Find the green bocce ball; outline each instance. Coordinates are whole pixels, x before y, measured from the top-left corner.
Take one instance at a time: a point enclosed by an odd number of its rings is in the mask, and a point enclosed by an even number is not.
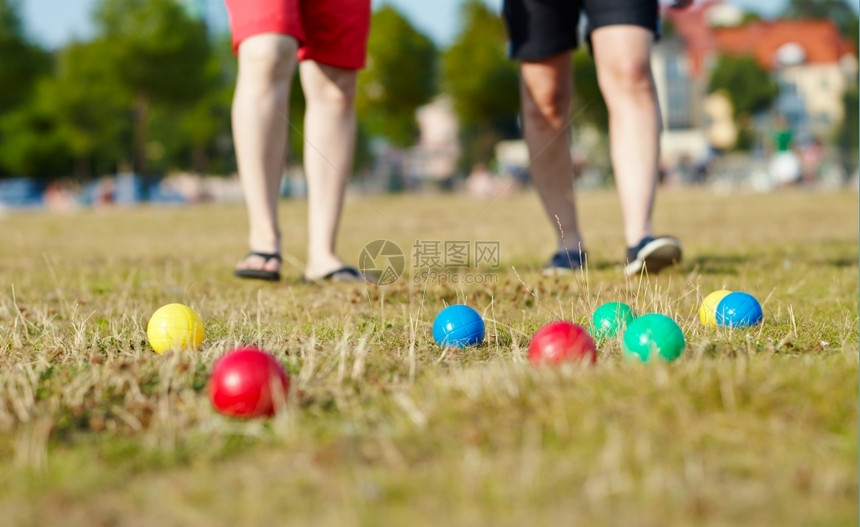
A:
[[[602,340],[612,338],[625,329],[628,324],[636,318],[636,314],[629,305],[621,302],[608,302],[598,307],[593,313],[592,320],[591,332],[595,339]]]
[[[642,316],[632,321],[628,326],[623,337],[623,347],[625,355],[637,358],[643,362],[648,362],[657,358],[669,362],[676,360],[681,354],[685,346],[685,339],[682,331],[678,324],[671,318],[663,314],[651,313]]]

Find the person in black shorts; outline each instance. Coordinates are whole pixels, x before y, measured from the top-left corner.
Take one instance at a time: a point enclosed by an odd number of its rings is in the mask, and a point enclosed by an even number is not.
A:
[[[657,0],[504,0],[503,10],[509,36],[510,57],[520,62],[523,133],[530,153],[530,167],[534,183],[551,222],[559,237],[559,249],[544,269],[545,274],[568,273],[585,265],[586,256],[578,227],[573,192],[574,173],[570,153],[569,122],[573,89],[571,51],[578,46],[579,14],[584,13],[587,20],[587,40],[594,58],[600,87],[609,112],[610,155],[622,208],[627,248],[625,274],[631,276],[646,271],[654,273],[681,260],[682,249],[678,240],[670,236],[653,236],[651,217],[658,178],[659,138],[662,127],[658,103],[650,65],[651,48],[659,33],[659,10]],[[693,0],[672,0],[672,8],[686,8]]]

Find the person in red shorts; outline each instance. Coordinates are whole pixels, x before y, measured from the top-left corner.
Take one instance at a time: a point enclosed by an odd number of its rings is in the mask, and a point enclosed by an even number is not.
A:
[[[303,280],[361,281],[363,277],[336,254],[335,245],[346,184],[353,160],[356,124],[354,102],[358,70],[364,67],[370,22],[370,0],[226,0],[234,51],[238,58],[238,74],[232,109],[232,126],[239,173],[248,212],[251,252],[235,266],[235,276],[279,281],[281,268],[281,243],[277,212],[281,178],[285,162],[288,128],[288,105],[291,82],[297,65],[306,102],[304,121],[304,165],[308,191],[308,252]]]

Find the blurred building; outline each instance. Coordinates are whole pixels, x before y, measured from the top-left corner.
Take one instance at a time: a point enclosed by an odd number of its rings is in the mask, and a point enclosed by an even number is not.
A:
[[[737,136],[730,102],[723,95],[706,93],[710,72],[720,54],[754,56],[760,66],[773,74],[780,88],[773,110],[784,118],[799,137],[827,138],[843,118],[843,95],[857,80],[857,56],[852,44],[841,36],[836,25],[831,20],[758,20],[745,23],[744,12],[736,6],[717,0],[707,0],[684,10],[666,10],[664,17],[674,30],[656,44],[652,61],[665,129],[662,146],[668,160],[682,156],[701,157],[711,147],[722,149],[732,146]]]
[[[417,119],[419,127],[419,135],[418,144],[409,151],[405,158],[405,170],[407,178],[426,179],[439,181],[446,180],[455,174],[460,153],[459,132],[458,121],[453,111],[453,104],[449,96],[441,96],[417,110]]]
[[[831,20],[779,20],[771,22],[757,22],[737,27],[719,28],[715,33],[720,50],[732,54],[752,53],[760,66],[772,72],[779,84],[779,94],[774,110],[785,117],[793,129],[818,137],[826,136],[843,118],[843,95],[849,86],[857,80],[857,59],[851,43],[842,38],[836,25]]]

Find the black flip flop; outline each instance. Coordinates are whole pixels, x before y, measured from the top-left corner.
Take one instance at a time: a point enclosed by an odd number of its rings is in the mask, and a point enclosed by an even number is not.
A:
[[[234,275],[243,278],[256,279],[272,281],[276,281],[280,280],[280,272],[261,269],[234,269]],[[280,263],[282,261],[280,253],[265,253],[252,251],[247,254],[245,258],[252,256],[256,256],[264,259],[263,265],[274,259]]]
[[[303,275],[301,281],[305,283],[334,282],[365,282],[366,278],[356,269],[350,266],[345,266],[329,273],[320,278],[312,280]]]

